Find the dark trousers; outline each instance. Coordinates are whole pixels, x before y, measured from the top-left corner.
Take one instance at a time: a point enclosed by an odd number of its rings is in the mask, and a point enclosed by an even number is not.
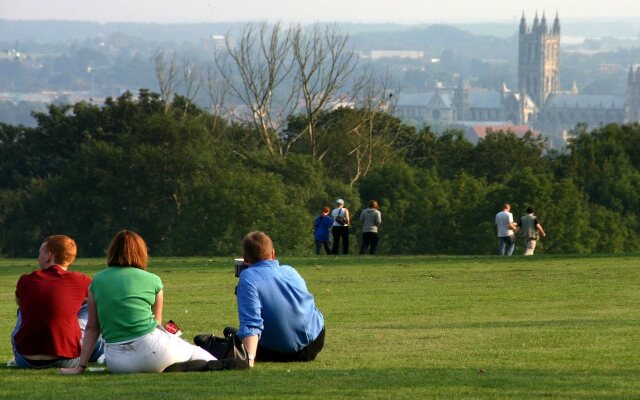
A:
[[[362,235],[362,242],[360,250],[360,254],[364,254],[368,248],[370,249],[369,254],[374,254],[378,243],[379,238],[377,232],[363,232]]]
[[[339,246],[339,242],[342,238],[342,246],[343,254],[348,254],[349,248],[349,226],[333,226],[332,229],[333,243],[332,250],[332,254],[338,254]]]
[[[304,348],[294,353],[283,353],[271,350],[258,344],[256,356],[256,361],[285,362],[298,362],[313,361],[324,346],[325,332],[325,328],[323,328],[317,338]]]
[[[321,248],[323,245],[326,253],[326,254],[330,254],[331,252],[329,246],[329,242],[327,241],[315,241],[315,251],[316,255],[319,255],[320,253]]]

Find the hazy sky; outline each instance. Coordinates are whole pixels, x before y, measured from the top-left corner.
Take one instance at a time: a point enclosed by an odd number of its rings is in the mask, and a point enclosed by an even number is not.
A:
[[[532,17],[535,11],[546,11],[547,16],[554,16],[557,10],[563,20],[593,18],[640,17],[640,0],[340,0],[100,0],[0,0],[0,18],[5,19],[37,20],[41,19],[97,21],[101,22],[124,21],[149,22],[218,22],[258,20],[308,22],[322,21],[381,22],[416,23],[479,21],[515,21],[523,12]]]

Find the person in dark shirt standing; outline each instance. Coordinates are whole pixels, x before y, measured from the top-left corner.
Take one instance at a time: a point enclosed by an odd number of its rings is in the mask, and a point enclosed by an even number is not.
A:
[[[360,220],[363,225],[362,234],[362,241],[360,249],[360,254],[364,254],[369,247],[369,254],[375,254],[379,238],[378,233],[378,228],[381,223],[381,214],[378,208],[378,204],[376,200],[370,200],[368,204],[368,208],[362,211],[360,215]]]
[[[333,224],[333,219],[329,216],[330,208],[325,206],[322,210],[321,214],[317,216],[314,222],[315,255],[319,255],[320,253],[321,246],[325,246],[324,247],[326,254],[330,254],[329,241],[330,243],[330,229]]]

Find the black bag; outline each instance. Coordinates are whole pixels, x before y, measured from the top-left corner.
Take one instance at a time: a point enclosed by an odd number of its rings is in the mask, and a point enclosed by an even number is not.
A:
[[[340,215],[340,212],[343,210],[339,210],[338,213],[338,214],[335,219],[336,222],[341,225],[347,225],[348,222],[346,218]]]
[[[217,361],[210,361],[208,364],[208,370],[220,370],[243,369],[249,369],[249,364],[248,355],[241,340],[236,333],[228,333],[227,336],[221,337],[210,335],[197,335],[194,339],[194,343],[216,357]]]

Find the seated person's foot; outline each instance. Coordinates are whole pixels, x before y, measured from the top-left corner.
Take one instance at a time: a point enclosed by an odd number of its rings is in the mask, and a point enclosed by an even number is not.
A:
[[[199,334],[201,335],[196,335],[193,340],[194,344],[197,346],[201,347],[207,343],[208,343],[212,336],[211,334]]]
[[[208,362],[205,360],[191,360],[189,361],[175,363],[169,366],[162,371],[165,372],[184,372],[203,371],[207,370],[207,366]]]
[[[223,331],[223,336],[228,338],[229,337],[233,335],[237,335],[238,331],[236,328],[230,327],[226,327]]]

